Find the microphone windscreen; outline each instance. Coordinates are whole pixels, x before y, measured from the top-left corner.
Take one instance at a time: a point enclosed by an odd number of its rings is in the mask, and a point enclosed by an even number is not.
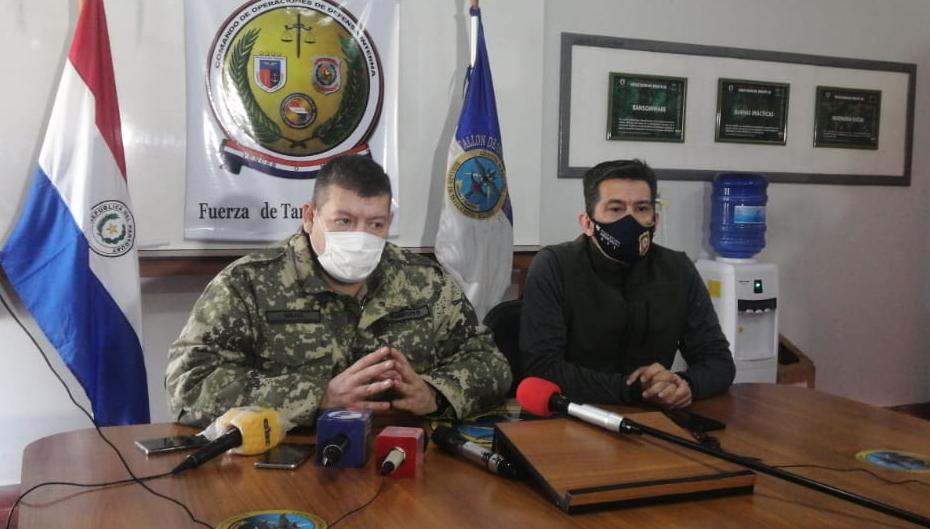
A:
[[[266,408],[252,407],[241,407],[231,409],[217,420],[221,429],[225,430],[233,426],[242,433],[242,444],[232,451],[244,455],[253,455],[263,453],[280,443],[284,437],[285,429],[282,425],[280,415],[274,410]]]
[[[365,466],[369,453],[369,440],[371,428],[371,412],[360,410],[336,409],[324,410],[317,420],[317,460],[320,465],[341,468],[360,468]],[[330,449],[336,445],[341,445],[339,449]]]
[[[405,456],[401,463],[394,470],[390,475],[395,478],[418,477],[422,472],[422,466],[425,453],[426,441],[425,431],[421,428],[414,427],[386,426],[375,439],[375,455],[378,469],[394,447],[402,450]]]
[[[518,386],[516,392],[516,397],[518,402],[522,409],[533,415],[545,417],[552,414],[550,407],[550,398],[554,395],[560,394],[561,390],[558,385],[542,378],[534,377],[526,377]]]

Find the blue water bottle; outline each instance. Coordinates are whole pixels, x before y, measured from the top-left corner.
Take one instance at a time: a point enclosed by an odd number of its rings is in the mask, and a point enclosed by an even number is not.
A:
[[[765,233],[766,229],[765,214],[767,199],[767,181],[761,175],[748,173],[718,173],[714,178],[713,183],[710,242],[720,257],[728,258],[749,259],[759,253],[765,246]]]

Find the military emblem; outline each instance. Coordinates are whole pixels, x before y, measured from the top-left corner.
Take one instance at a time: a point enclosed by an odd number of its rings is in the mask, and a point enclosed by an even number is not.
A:
[[[297,129],[305,128],[309,126],[316,120],[317,114],[317,107],[313,100],[307,95],[300,93],[296,93],[288,96],[282,101],[280,111],[282,119],[291,127]]]
[[[273,93],[285,85],[287,71],[285,57],[270,57],[256,56],[254,59],[253,70],[255,74],[255,81],[257,86],[266,92]]]
[[[134,218],[129,208],[123,202],[115,200],[109,200],[98,203],[90,211],[90,220],[92,235],[89,239],[90,247],[97,254],[106,257],[118,257],[125,254],[131,250],[134,244],[135,232]]]
[[[880,449],[876,450],[865,450],[856,454],[856,458],[860,461],[866,462],[888,470],[918,473],[926,473],[930,472],[930,459],[927,455],[896,450],[889,450]]]
[[[265,511],[255,511],[238,514],[224,520],[217,525],[217,529],[249,529],[254,528],[265,529],[315,529],[327,527],[327,523],[317,515],[299,511],[284,510],[280,511],[269,510]]]
[[[314,86],[319,93],[328,94],[336,92],[341,88],[340,62],[338,58],[332,57],[317,57],[314,62]]]
[[[366,142],[379,120],[383,93],[381,64],[373,41],[354,16],[333,0],[292,0],[285,3],[255,0],[244,5],[230,15],[218,30],[210,50],[207,89],[213,114],[226,137],[219,147],[227,170],[238,174],[242,164],[271,175],[292,178],[311,178],[326,160],[345,153],[367,152]]]
[[[451,201],[462,214],[475,219],[487,219],[496,214],[504,204],[507,194],[504,164],[495,153],[482,149],[474,149],[461,154],[450,168],[447,177],[447,192]]]

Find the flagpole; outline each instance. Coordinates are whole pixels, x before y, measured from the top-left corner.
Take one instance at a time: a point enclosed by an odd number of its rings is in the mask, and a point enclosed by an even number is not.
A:
[[[472,14],[470,18],[470,27],[471,31],[470,36],[470,66],[474,67],[477,51],[477,45],[478,23],[479,19],[477,15]],[[470,10],[475,10],[479,9],[479,0],[471,0]]]

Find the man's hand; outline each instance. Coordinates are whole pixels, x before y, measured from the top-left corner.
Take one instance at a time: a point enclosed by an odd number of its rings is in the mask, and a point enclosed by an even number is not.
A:
[[[688,383],[679,376],[657,363],[635,369],[629,376],[626,382],[629,386],[638,380],[641,386],[643,401],[654,404],[667,409],[681,408],[690,405],[692,401],[691,389]]]
[[[391,408],[391,402],[368,400],[371,396],[381,393],[395,386],[395,379],[389,376],[390,372],[396,368],[396,364],[387,348],[382,348],[361,358],[352,365],[329,381],[326,391],[320,404],[320,408],[350,408],[365,409],[375,411],[385,411]]]
[[[418,415],[425,415],[437,411],[436,398],[436,391],[416,373],[403,353],[393,348],[388,348],[389,356],[394,365],[394,372],[389,374],[397,377],[392,379],[397,398],[390,403],[392,408],[412,413]]]

